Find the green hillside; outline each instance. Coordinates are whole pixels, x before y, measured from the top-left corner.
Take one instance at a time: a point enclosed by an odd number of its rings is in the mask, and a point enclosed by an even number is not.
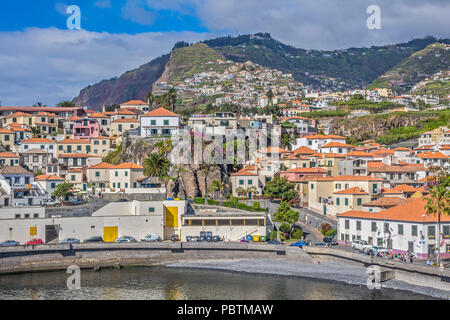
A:
[[[413,54],[409,57],[398,64],[393,68],[375,80],[367,89],[382,88],[390,88],[399,93],[407,92],[412,86],[430,76],[441,70],[448,70],[450,63],[450,46],[442,43],[434,43]]]

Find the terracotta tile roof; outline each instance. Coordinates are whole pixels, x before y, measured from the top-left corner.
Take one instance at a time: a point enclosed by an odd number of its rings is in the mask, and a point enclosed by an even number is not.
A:
[[[235,173],[232,173],[231,176],[257,176],[257,174],[249,171],[254,171],[256,169],[255,166],[251,166],[244,168],[239,171]]]
[[[416,222],[420,223],[425,222],[430,223],[434,223],[437,221],[437,217],[433,215],[428,215],[425,210],[426,200],[427,196],[415,200],[409,201],[403,204],[384,210],[380,212],[372,212],[350,211],[340,214],[335,215],[341,218],[349,217],[350,218],[360,218],[376,220],[399,221],[412,222]],[[441,222],[450,222],[450,216],[441,215]]]
[[[156,109],[142,115],[144,117],[178,117],[180,116],[166,109],[161,107],[161,108]]]
[[[14,132],[8,129],[2,128],[1,130],[0,128],[0,133],[8,134],[12,134]]]
[[[411,200],[397,197],[383,197],[378,199],[377,199],[364,204],[363,205],[363,206],[374,207],[383,207],[387,208],[388,207],[392,207],[403,204]]]
[[[417,155],[417,157],[425,159],[438,159],[436,158],[443,159],[448,159],[449,157],[440,152],[425,152]]]
[[[17,112],[12,114],[8,116],[7,117],[7,118],[16,117],[32,117],[32,115],[28,113],[21,112]]]
[[[384,149],[377,149],[379,150],[372,151],[371,154],[376,155],[390,155],[394,154],[394,150]]]
[[[331,177],[324,177],[318,178],[315,180],[322,181],[374,181],[372,182],[378,181],[380,182],[384,180],[382,179],[377,177],[365,176],[357,176],[345,175],[341,175],[343,176]]]
[[[57,115],[52,113],[46,112],[40,112],[35,115],[37,116],[44,116],[57,117]]]
[[[114,120],[113,123],[139,123],[139,120],[135,118],[129,118],[127,119],[122,119]]]
[[[60,144],[91,144],[88,140],[82,139],[64,139],[57,143]]]
[[[130,100],[128,101],[121,104],[122,105],[148,105],[147,103],[141,100]]]
[[[293,151],[294,154],[313,154],[317,153],[317,152],[305,146],[302,146],[298,148]]]
[[[46,151],[41,149],[35,148],[33,149],[31,149],[21,152],[21,154],[50,154]]]
[[[358,187],[353,187],[348,189],[336,192],[333,193],[336,194],[344,194],[361,195],[367,195],[369,194]]]
[[[116,165],[115,168],[118,169],[144,169],[144,167],[134,163],[121,163],[123,164]]]
[[[324,154],[325,158],[344,158],[347,156],[343,154],[333,153],[324,153],[323,156]]]
[[[33,175],[33,173],[20,166],[6,166],[0,170],[0,174],[22,174]]]
[[[83,118],[76,116],[72,116],[74,117],[69,118],[69,121],[73,121],[80,120]]]
[[[375,156],[369,153],[358,151],[353,151],[351,152],[346,154],[347,158],[348,156],[355,157],[368,157],[372,158]]]
[[[354,148],[354,146],[338,142],[332,142],[328,143],[320,147],[321,148],[338,147]]]
[[[17,154],[15,154],[11,152],[0,152],[0,158],[19,158],[19,155]]]
[[[379,165],[379,164],[375,165],[374,162],[368,162],[367,171],[370,173],[407,173],[412,172],[423,171],[427,172],[430,170],[422,164],[418,164],[398,165],[387,165],[383,164]]]
[[[49,139],[41,138],[29,138],[31,139],[24,140],[22,143],[22,144],[35,143],[55,143],[55,141]]]
[[[307,173],[327,173],[327,169],[326,171],[325,169],[316,167],[317,168],[297,168],[289,169],[285,171],[280,172],[282,173]]]
[[[308,160],[309,162],[309,158],[306,158],[304,157],[300,154],[290,154],[290,155],[283,159],[279,159],[282,161],[283,160]]]
[[[392,150],[396,151],[411,151],[411,149],[404,147],[398,147]]]
[[[100,156],[96,156],[91,154],[81,153],[72,153],[70,154],[63,154],[59,155],[59,158],[101,158]]]
[[[90,118],[108,118],[105,114],[98,112],[94,112],[96,113],[92,113],[87,117]]]
[[[117,114],[120,115],[136,115],[138,111],[136,109],[136,112],[134,112],[129,109],[119,109],[121,110],[117,111]]]
[[[37,176],[36,175],[35,180],[41,181],[52,180],[62,180],[62,181],[66,179],[57,176],[49,175],[39,175],[41,176]]]
[[[419,147],[418,147],[414,149],[415,151],[420,150],[432,150],[435,145],[424,145]]]
[[[88,168],[91,169],[111,169],[115,168],[115,165],[109,163],[103,162],[100,163],[95,165],[94,165]]]
[[[417,191],[418,191],[418,189],[405,184],[401,185],[399,185],[392,188],[384,191],[383,194],[390,194],[407,193],[413,193]]]

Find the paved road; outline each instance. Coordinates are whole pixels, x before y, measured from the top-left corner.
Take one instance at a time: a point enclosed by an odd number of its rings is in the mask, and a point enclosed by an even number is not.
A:
[[[305,240],[309,240],[312,243],[322,242],[323,237],[319,231],[312,227],[308,225],[301,221],[300,221],[296,224],[301,226],[305,236]]]

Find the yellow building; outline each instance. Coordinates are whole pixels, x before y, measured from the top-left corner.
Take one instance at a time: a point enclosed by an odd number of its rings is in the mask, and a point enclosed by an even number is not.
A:
[[[2,128],[1,130],[0,128],[0,144],[4,147],[6,151],[12,151],[14,146],[14,132],[11,130]]]
[[[82,139],[65,139],[57,143],[57,151],[58,159],[61,155],[66,154],[81,153],[90,154],[92,150],[92,146],[90,141]]]

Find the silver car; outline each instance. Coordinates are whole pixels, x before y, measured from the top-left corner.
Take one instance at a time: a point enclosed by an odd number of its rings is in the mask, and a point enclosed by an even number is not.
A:
[[[157,234],[150,234],[141,239],[142,242],[157,242],[161,241],[161,239],[159,235]]]

